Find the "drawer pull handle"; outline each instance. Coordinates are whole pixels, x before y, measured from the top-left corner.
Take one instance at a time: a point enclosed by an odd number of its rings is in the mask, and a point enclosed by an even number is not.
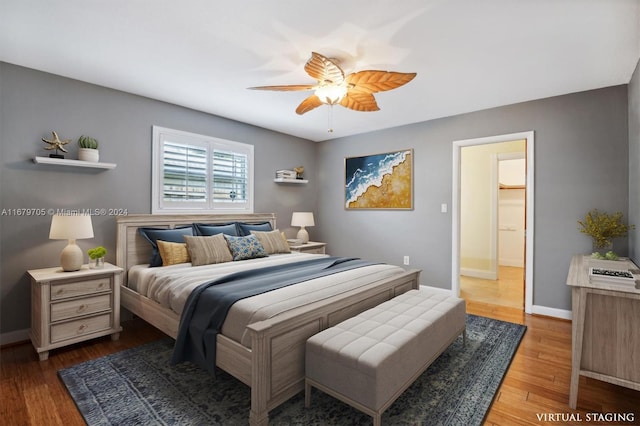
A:
[[[82,324],[78,329],[78,332],[81,333],[87,328],[87,325],[86,324]]]
[[[80,313],[86,310],[87,309],[87,305],[83,304],[78,307],[77,312]]]
[[[64,293],[64,289],[61,288],[56,291],[56,295],[60,295]]]
[[[102,283],[99,283],[98,288],[101,289],[104,287],[104,282],[100,282]]]

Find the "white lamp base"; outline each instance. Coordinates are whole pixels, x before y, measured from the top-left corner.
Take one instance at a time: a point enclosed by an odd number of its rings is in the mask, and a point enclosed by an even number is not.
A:
[[[60,257],[60,263],[63,270],[68,272],[72,271],[76,271],[82,268],[83,260],[83,253],[81,249],[76,245],[75,240],[69,240],[68,244],[63,250]]]
[[[303,225],[299,231],[298,231],[297,235],[297,239],[301,240],[302,245],[303,244],[307,244],[309,241],[309,235],[307,231]]]

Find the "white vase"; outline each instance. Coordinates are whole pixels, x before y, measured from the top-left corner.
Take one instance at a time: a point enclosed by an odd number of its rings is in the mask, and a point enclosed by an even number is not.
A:
[[[98,162],[99,160],[99,150],[90,148],[79,148],[78,156],[79,160],[93,162]]]

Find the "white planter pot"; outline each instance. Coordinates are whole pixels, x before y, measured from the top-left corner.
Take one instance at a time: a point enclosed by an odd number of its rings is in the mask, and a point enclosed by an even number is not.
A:
[[[98,162],[99,160],[99,150],[95,149],[87,148],[79,148],[79,151],[78,156],[79,160],[93,162]]]

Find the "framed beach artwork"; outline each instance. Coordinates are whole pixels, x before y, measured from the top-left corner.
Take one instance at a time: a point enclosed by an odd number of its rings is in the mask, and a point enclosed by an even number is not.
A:
[[[409,210],[413,209],[413,149],[407,149],[398,151],[355,157],[345,158],[345,209],[350,210],[373,209],[394,209]]]

